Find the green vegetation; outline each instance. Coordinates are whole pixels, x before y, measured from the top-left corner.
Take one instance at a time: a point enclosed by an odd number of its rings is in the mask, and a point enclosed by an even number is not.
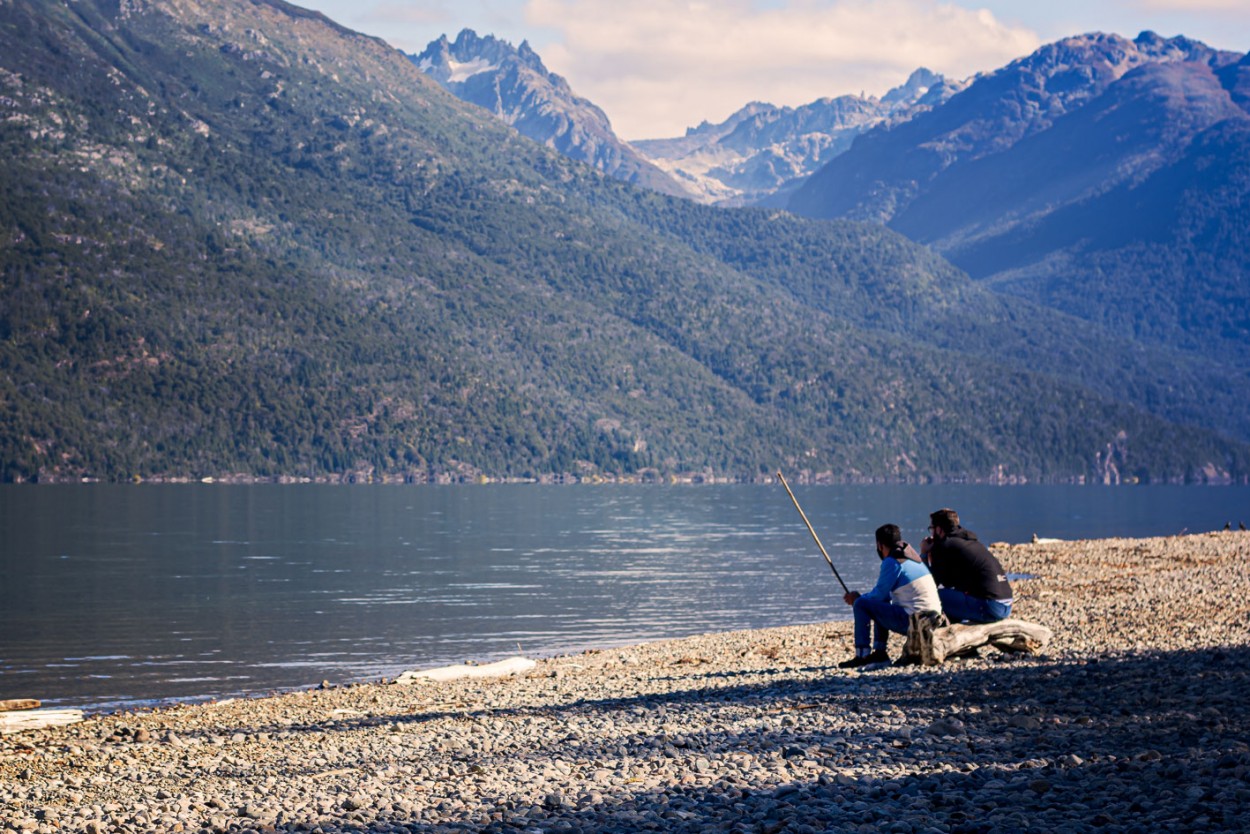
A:
[[[850,223],[817,223],[765,212],[707,209],[616,183],[526,141],[438,89],[397,52],[269,3],[184,1],[176,18],[154,7],[121,15],[108,3],[49,4],[12,0],[0,12],[0,480],[256,477],[428,478],[693,475],[754,478],[778,468],[833,479],[1100,478],[1099,455],[1114,443],[1119,474],[1144,479],[1244,478],[1250,467],[1250,418],[1198,368],[1136,349],[1062,317],[982,290],[947,263],[889,231]]]
[[[1032,232],[1038,241],[1073,240],[1082,242],[1063,253],[1066,269],[1050,272],[1040,264],[1032,269],[1015,269],[993,280],[997,289],[1072,312],[1111,332],[1145,342],[1168,345],[1225,367],[1220,386],[1240,390],[1250,381],[1250,291],[1250,223],[1246,222],[1250,198],[1250,120],[1229,119],[1201,133],[1181,159],[1151,175],[1144,183],[1121,187],[1055,214]],[[1022,247],[1038,251],[1043,246],[1025,237]],[[1123,209],[1127,205],[1143,207],[1133,214]]]

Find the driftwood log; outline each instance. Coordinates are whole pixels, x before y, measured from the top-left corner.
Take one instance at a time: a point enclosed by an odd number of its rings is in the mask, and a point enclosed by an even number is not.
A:
[[[904,651],[906,655],[917,657],[923,665],[939,665],[948,658],[969,652],[987,644],[1004,651],[1035,653],[1049,644],[1052,634],[1049,628],[1025,621],[1011,618],[984,624],[951,624],[943,614],[929,611],[911,615]]]
[[[476,678],[497,677],[527,672],[537,666],[536,661],[520,656],[516,656],[492,663],[479,665],[457,665],[425,670],[404,672],[396,680],[396,684],[409,684],[419,681],[448,681],[463,678]]]
[[[0,700],[0,712],[35,709],[41,707],[41,702],[34,699],[11,699],[9,700]]]
[[[83,721],[83,711],[76,709],[29,709],[17,711],[7,711],[0,714],[0,735],[12,734],[22,731],[77,723]]]

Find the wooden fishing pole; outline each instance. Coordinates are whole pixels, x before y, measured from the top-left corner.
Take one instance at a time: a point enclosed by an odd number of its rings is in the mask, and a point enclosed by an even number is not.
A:
[[[845,593],[851,593],[843,581],[816,532],[803,510],[782,473],[778,469],[777,476],[786,490],[803,520],[834,575],[843,588]]]

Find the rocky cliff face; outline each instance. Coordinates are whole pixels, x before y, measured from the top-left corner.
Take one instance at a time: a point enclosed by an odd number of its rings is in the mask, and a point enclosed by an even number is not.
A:
[[[565,79],[549,71],[526,41],[517,47],[491,36],[481,37],[466,28],[453,42],[444,37],[431,43],[420,55],[410,56],[415,64],[456,97],[489,110],[525,136],[575,159],[589,163],[610,176],[668,194],[685,195],[685,190],[616,135],[606,114],[592,102],[575,94]]]

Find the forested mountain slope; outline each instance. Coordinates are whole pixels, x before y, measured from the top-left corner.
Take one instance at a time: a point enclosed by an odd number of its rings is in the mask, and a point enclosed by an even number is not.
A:
[[[964,91],[910,122],[863,135],[853,148],[813,176],[793,198],[789,207],[808,216],[874,219],[936,249],[973,276],[1000,290],[1070,313],[1127,338],[1188,352],[1228,367],[1225,385],[1244,386],[1250,367],[1250,230],[1250,55],[1218,51],[1194,41],[1145,33],[1133,40],[1100,33],[1064,39],[978,79]]]
[[[440,89],[399,52],[278,0],[8,2],[0,14],[0,479],[246,477],[372,478],[762,476],[781,466],[814,479],[1241,478],[1247,472],[1250,419],[1206,368],[1135,349],[1028,303],[1004,303],[927,251],[880,227],[808,221],[759,211],[717,211],[618,183],[523,138]]]

